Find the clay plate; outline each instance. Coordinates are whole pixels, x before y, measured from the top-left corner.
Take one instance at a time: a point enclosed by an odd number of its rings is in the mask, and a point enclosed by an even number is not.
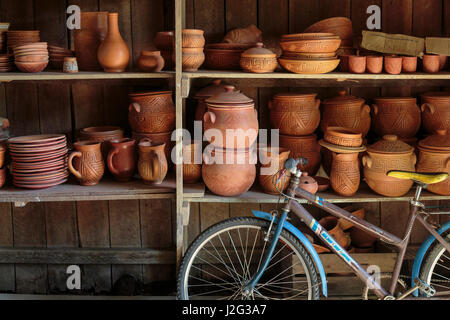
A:
[[[15,182],[13,181],[14,186],[21,188],[32,189],[42,189],[51,187],[59,185],[63,183],[67,182],[68,179],[66,177],[65,179],[57,180],[53,182],[50,182],[46,184],[36,185],[32,185]]]
[[[35,135],[23,136],[11,138],[8,141],[8,143],[17,144],[37,144],[60,140],[64,139],[65,141],[66,137],[65,135],[57,134],[46,134],[42,135]]]

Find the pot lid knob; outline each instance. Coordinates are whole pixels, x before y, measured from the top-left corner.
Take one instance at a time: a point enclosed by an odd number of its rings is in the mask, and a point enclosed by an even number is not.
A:
[[[255,42],[255,47],[259,48],[263,48],[263,43],[261,42],[257,42],[256,44]]]
[[[230,92],[235,91],[235,86],[231,85],[225,85],[224,88],[226,91],[226,92]]]

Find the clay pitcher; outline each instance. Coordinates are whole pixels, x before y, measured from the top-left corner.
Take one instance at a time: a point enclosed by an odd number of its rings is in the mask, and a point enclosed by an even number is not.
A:
[[[161,184],[165,178],[167,174],[168,168],[167,159],[164,152],[165,144],[152,144],[151,139],[145,138],[140,141],[139,146],[139,153],[138,170],[139,174],[143,180],[147,184]]]
[[[278,190],[285,191],[289,187],[290,177],[290,173],[287,172],[282,179],[278,182],[281,173],[280,172],[284,167],[284,165],[290,154],[290,150],[286,148],[265,147],[259,149],[259,156],[261,164],[260,172],[259,177],[259,182],[262,187],[266,193],[275,195],[280,194]]]
[[[107,165],[115,180],[121,182],[130,181],[136,170],[135,142],[137,141],[127,138],[122,139],[118,139],[110,140],[111,149],[107,157]]]
[[[360,183],[360,172],[359,161],[358,157],[359,153],[339,154],[333,153],[332,169],[331,170],[330,182],[333,189],[336,193],[342,196],[353,196],[357,191],[359,187]]]
[[[76,151],[71,153],[68,159],[68,166],[70,171],[78,180],[82,186],[92,186],[98,184],[103,176],[105,169],[101,151],[101,143],[93,141],[80,141],[82,142],[77,142],[73,145]]]
[[[101,44],[98,50],[97,56],[100,64],[103,68],[105,72],[124,72],[129,62],[130,58],[130,53],[128,47],[123,39],[120,34],[118,22],[118,13],[108,13],[108,32],[105,39]]]

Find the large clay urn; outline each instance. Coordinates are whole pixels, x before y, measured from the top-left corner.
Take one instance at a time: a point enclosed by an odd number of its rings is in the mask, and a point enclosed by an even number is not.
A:
[[[68,166],[70,171],[77,179],[82,186],[92,186],[98,184],[103,176],[105,169],[105,167],[101,151],[101,143],[93,141],[80,141],[73,144],[75,151],[71,153],[68,159]]]
[[[80,18],[81,20],[81,28],[74,31],[74,39],[75,53],[77,60],[78,67],[80,71],[96,71],[101,70],[101,66],[98,61],[97,56],[98,49],[100,45],[105,38],[108,30],[108,12],[81,12]]]
[[[320,104],[320,100],[316,98],[317,94],[282,93],[274,96],[273,101],[269,101],[270,119],[272,127],[276,129],[279,129],[281,134],[291,135],[296,136],[313,134],[320,122],[320,112],[319,108]]]
[[[333,189],[338,195],[345,196],[353,196],[357,191],[359,187],[361,178],[360,179],[359,153],[334,153],[333,151],[333,156],[331,173],[330,178],[330,183]]]
[[[129,181],[133,176],[136,170],[136,154],[135,145],[136,141],[132,139],[126,138],[121,139],[115,139],[110,141],[111,149],[108,154],[106,162],[109,170],[112,174],[115,180],[122,182]]]
[[[203,121],[204,114],[207,110],[207,106],[205,100],[218,94],[226,91],[225,86],[220,79],[217,79],[212,82],[212,84],[200,90],[196,93],[194,97],[197,101],[197,105],[195,115],[195,121]]]
[[[416,168],[418,172],[445,172],[450,174],[450,134],[448,134],[446,130],[439,130],[436,134],[428,137],[418,142],[419,158]],[[450,196],[450,178],[442,182],[436,184],[432,184],[428,186],[427,190],[436,194]]]
[[[203,180],[208,189],[215,194],[222,196],[238,196],[248,191],[255,181],[256,175],[256,151],[252,149],[245,149],[237,150],[214,148],[206,148],[203,157],[204,163],[202,167],[202,174]]]
[[[309,160],[307,166],[301,165],[297,167],[303,172],[307,172],[311,176],[315,176],[320,167],[321,161],[320,146],[317,141],[317,136],[315,134],[307,136],[299,136],[279,135],[279,145],[288,149],[291,151],[291,157],[296,158],[303,157]]]
[[[254,144],[257,138],[259,128],[257,111],[254,107],[254,103],[252,99],[237,91],[235,91],[235,87],[226,85],[225,88],[226,91],[209,98],[206,101],[208,109],[204,116],[204,123],[205,136],[211,144],[218,148],[235,149],[248,149]]]
[[[409,138],[414,137],[420,128],[421,120],[420,110],[417,104],[416,98],[408,97],[382,97],[378,98],[375,98],[372,107],[372,126],[373,130],[377,135],[382,136],[389,134],[396,135],[400,138]]]
[[[166,157],[164,152],[165,144],[155,144],[151,142],[149,138],[145,138],[140,141],[138,146],[139,150],[138,172],[142,179],[145,184],[161,184],[164,180],[167,174],[168,170],[168,166]]]
[[[409,191],[413,184],[413,180],[405,180],[386,176],[387,172],[392,170],[415,171],[415,166],[417,158],[414,152],[414,148],[398,139],[396,135],[386,135],[379,141],[367,148],[367,155],[363,156],[362,161],[364,168],[364,176],[367,183],[372,190],[379,194],[390,197],[403,196]]]
[[[426,93],[421,96],[422,100],[421,111],[422,109],[422,124],[425,130],[433,135],[437,130],[446,130],[450,133],[450,92],[429,92],[431,93]]]
[[[172,98],[172,91],[156,91],[154,92],[146,92],[129,94],[130,105],[128,118],[132,131],[143,133],[160,133],[173,131],[175,128],[175,109]]]
[[[97,54],[98,60],[105,72],[124,72],[129,62],[130,58],[130,53],[127,45],[123,39],[120,34],[118,20],[118,13],[108,13],[108,32],[105,39],[101,44],[98,50]]]
[[[326,132],[327,127],[331,126],[336,127],[342,127],[356,130],[356,131],[362,132],[364,138],[366,136],[370,128],[371,122],[370,111],[370,107],[366,105],[364,99],[355,97],[350,95],[346,95],[346,91],[341,91],[338,97],[324,100],[322,104],[323,109],[321,127],[322,131]]]
[[[277,182],[280,176],[280,172],[284,167],[285,162],[289,157],[291,151],[286,148],[264,147],[259,149],[259,158],[261,165],[259,175],[259,182],[262,187],[266,193],[271,194],[279,194],[279,190],[284,191],[288,188],[290,179],[290,174],[286,173],[282,179]]]

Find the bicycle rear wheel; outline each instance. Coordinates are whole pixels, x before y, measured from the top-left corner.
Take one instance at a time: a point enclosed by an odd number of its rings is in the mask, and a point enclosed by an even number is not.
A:
[[[320,293],[318,280],[315,266],[309,254],[296,238],[286,230],[283,230],[271,260],[263,276],[256,286],[253,295],[245,296],[242,291],[245,285],[259,269],[270,242],[264,241],[270,222],[255,218],[234,218],[221,222],[211,227],[198,236],[186,253],[181,264],[178,279],[178,298],[183,300],[194,299],[221,299],[225,300],[256,299],[319,299]]]

